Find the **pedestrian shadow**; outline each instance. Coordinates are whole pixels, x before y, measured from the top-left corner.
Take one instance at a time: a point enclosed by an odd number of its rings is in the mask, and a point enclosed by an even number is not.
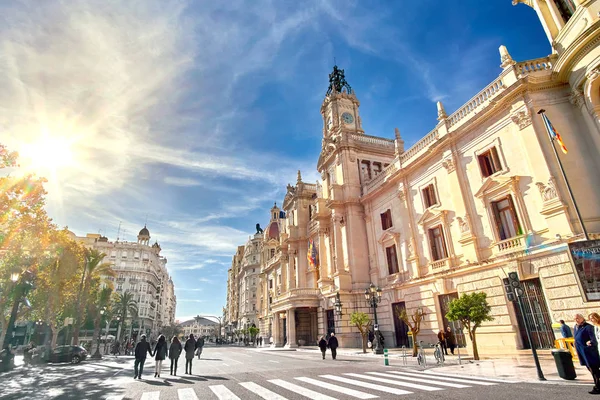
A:
[[[228,380],[230,379],[220,376],[199,376],[199,377],[204,379],[205,380]]]
[[[197,361],[201,361],[206,360],[209,361],[222,361],[222,359],[214,358],[203,358]]]
[[[185,379],[187,379],[195,381],[206,381],[208,380],[200,376],[186,375]]]
[[[184,378],[176,379],[178,378],[166,378],[165,380],[170,382],[188,384],[192,384],[193,382]]]
[[[142,382],[150,385],[157,386],[172,386],[172,384],[165,379],[164,381],[148,380],[142,380]],[[160,379],[162,378],[157,378]]]

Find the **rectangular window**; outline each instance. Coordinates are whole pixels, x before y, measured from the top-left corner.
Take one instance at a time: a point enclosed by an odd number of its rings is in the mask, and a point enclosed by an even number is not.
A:
[[[114,249],[112,252],[111,250],[111,258],[115,258],[117,253]]]
[[[441,260],[448,257],[447,252],[442,226],[438,225],[437,227],[432,228],[428,230],[429,235],[429,239],[432,259],[435,261]]]
[[[386,248],[386,252],[388,269],[389,274],[391,275],[399,272],[398,262],[396,248],[395,244],[391,246]]]
[[[122,254],[122,258],[127,258],[127,251],[123,251]]]
[[[482,154],[478,155],[478,160],[479,164],[483,177],[488,177],[501,170],[502,168],[498,155],[496,148],[493,147],[488,150]]]
[[[422,190],[423,197],[425,206],[425,208],[427,208],[431,207],[437,203],[434,185],[430,184]]]
[[[380,214],[382,227],[382,230],[386,230],[392,227],[393,226],[392,221],[391,214],[391,210],[389,209],[384,212],[385,213]]]
[[[274,257],[275,253],[275,249],[270,249],[270,256],[271,258]]]
[[[522,234],[522,232],[517,216],[513,201],[511,196],[508,196],[500,200],[491,203],[492,205],[497,232],[500,240],[508,239]]]

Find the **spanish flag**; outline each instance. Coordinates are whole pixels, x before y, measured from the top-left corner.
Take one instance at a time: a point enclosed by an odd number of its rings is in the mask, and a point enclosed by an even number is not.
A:
[[[314,242],[313,239],[309,239],[308,244],[308,248],[307,257],[310,267],[314,269],[318,267],[319,263],[318,256],[318,252]]]
[[[567,149],[560,135],[553,126],[550,121],[545,114],[546,113],[541,113],[542,117],[547,129],[550,136],[552,140],[556,140],[560,146],[563,153],[566,154],[568,153]]]

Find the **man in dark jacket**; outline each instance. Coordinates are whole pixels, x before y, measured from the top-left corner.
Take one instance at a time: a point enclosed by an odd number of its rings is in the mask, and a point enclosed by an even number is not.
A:
[[[575,317],[576,324],[574,328],[575,333],[574,336],[575,346],[581,365],[586,366],[593,376],[594,382],[594,387],[590,394],[600,394],[600,356],[598,352],[598,343],[595,334],[595,330],[593,326],[587,323],[582,314],[577,314]]]
[[[328,347],[331,349],[332,357],[335,361],[336,358],[338,345],[338,342],[334,332],[331,332],[331,335],[328,341]]]
[[[572,338],[573,336],[571,329],[565,322],[564,320],[560,320],[560,328],[563,338]]]
[[[325,336],[321,336],[320,341],[319,339],[318,345],[322,353],[322,358],[325,359],[326,352],[327,346],[327,341],[325,340]]]
[[[146,357],[146,353],[150,354],[151,358],[153,355],[151,349],[150,343],[146,342],[146,335],[142,334],[140,342],[136,345],[135,350],[134,378],[142,379],[141,378]],[[139,374],[138,371],[138,366],[139,368]]]

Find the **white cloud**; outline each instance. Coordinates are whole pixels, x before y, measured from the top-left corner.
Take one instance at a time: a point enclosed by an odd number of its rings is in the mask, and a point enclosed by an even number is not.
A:
[[[201,182],[195,179],[189,178],[174,177],[168,176],[163,179],[165,183],[170,185],[177,186],[201,186],[202,184]]]

